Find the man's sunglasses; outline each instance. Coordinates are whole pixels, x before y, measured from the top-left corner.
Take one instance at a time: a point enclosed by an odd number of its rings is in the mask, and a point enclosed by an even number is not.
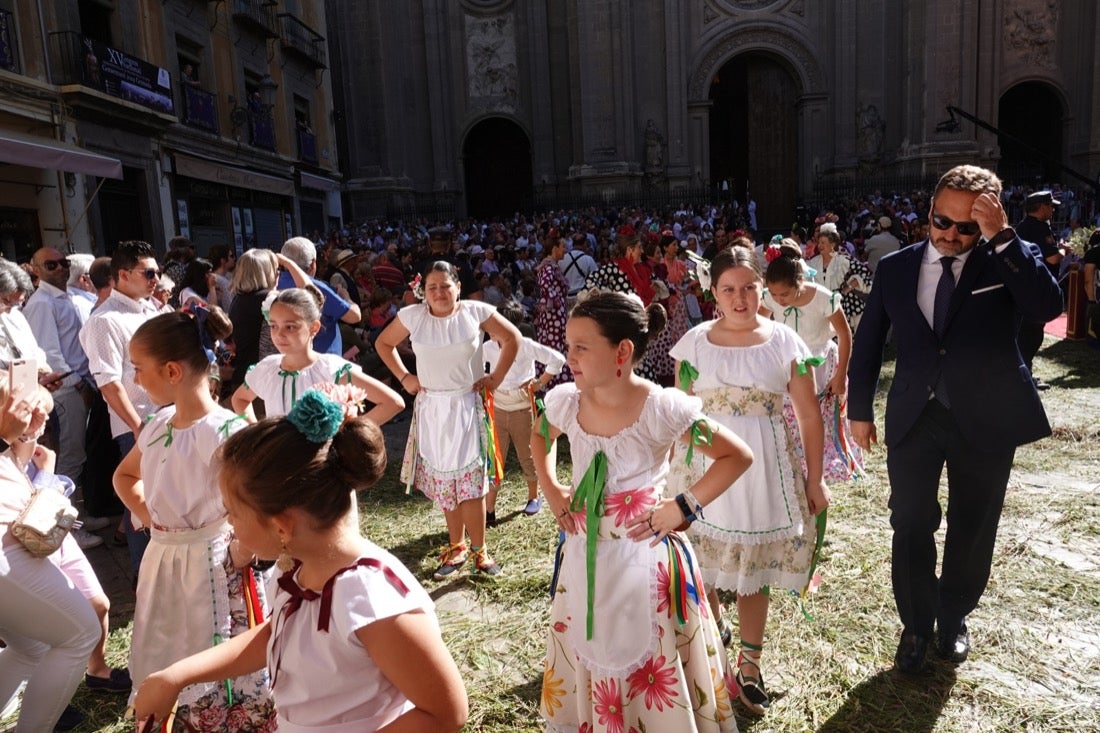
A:
[[[972,236],[980,233],[980,227],[978,223],[973,221],[955,221],[947,217],[937,214],[933,214],[930,218],[932,226],[939,230],[947,230],[954,226],[959,234],[965,236]]]
[[[162,273],[161,270],[152,268],[142,269],[136,269],[136,268],[132,271],[138,272],[144,276],[148,280],[153,280],[161,276]]]
[[[66,257],[58,260],[51,260],[43,261],[43,265],[47,271],[54,271],[60,267],[66,269],[70,268],[70,262]]]

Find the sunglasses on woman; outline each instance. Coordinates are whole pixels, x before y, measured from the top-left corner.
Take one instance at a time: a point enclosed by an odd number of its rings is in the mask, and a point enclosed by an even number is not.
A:
[[[978,223],[973,221],[956,221],[942,215],[934,214],[930,217],[931,225],[939,230],[947,230],[954,226],[959,234],[963,236],[972,236],[980,233],[980,227]]]
[[[47,260],[42,263],[46,270],[52,272],[59,268],[69,269],[71,262],[66,258],[55,260]]]

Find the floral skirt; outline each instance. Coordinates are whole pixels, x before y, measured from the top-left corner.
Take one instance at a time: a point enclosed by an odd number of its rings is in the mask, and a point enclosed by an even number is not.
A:
[[[484,496],[488,490],[489,472],[484,446],[488,445],[484,406],[480,398],[472,392],[453,394],[420,392],[416,399],[400,475],[402,483],[421,492],[443,511],[453,511],[462,502]]]
[[[824,426],[823,476],[827,484],[843,482],[864,476],[862,450],[852,442],[848,416],[846,397],[843,401],[824,393],[824,387],[837,371],[837,353],[834,347],[825,352],[826,362],[814,371],[820,371],[822,390],[818,395]],[[804,474],[806,470],[804,452],[793,407],[789,399],[785,399],[783,412],[784,418],[790,430],[794,447]]]
[[[631,502],[616,494],[607,497],[607,511],[599,524],[593,605],[594,632],[590,640],[586,633],[585,533],[567,536],[563,545],[560,570],[556,582],[544,669],[540,711],[549,732],[622,733],[633,731],[692,733],[729,733],[737,729],[730,702],[734,683],[715,622],[708,608],[697,561],[687,538],[674,534],[654,548],[625,538],[624,521],[651,506],[653,500]]]
[[[250,581],[248,574],[234,568],[228,554],[229,525],[221,524],[194,530],[168,531],[154,530],[139,573],[130,663],[134,684],[131,702],[142,681],[154,671],[249,630],[245,583],[255,582],[255,596],[259,598],[264,615],[268,612],[262,580]],[[199,731],[254,732],[275,730],[275,713],[266,670],[233,679],[189,686],[181,693],[173,731]]]

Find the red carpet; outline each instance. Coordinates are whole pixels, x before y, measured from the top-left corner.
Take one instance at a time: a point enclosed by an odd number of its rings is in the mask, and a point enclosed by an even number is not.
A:
[[[1067,314],[1063,313],[1056,319],[1047,323],[1044,328],[1045,334],[1061,339],[1066,338],[1067,324]]]

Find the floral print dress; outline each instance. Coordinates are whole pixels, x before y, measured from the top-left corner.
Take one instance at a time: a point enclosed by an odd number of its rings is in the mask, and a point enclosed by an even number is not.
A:
[[[727,733],[737,730],[730,703],[732,680],[717,629],[706,602],[697,561],[689,541],[675,532],[655,547],[628,539],[624,524],[649,510],[658,500],[667,475],[669,447],[701,417],[698,401],[672,389],[653,389],[636,423],[616,435],[607,437],[587,434],[577,422],[580,393],[571,383],[552,390],[546,397],[546,418],[568,436],[573,460],[575,491],[593,511],[575,514],[578,525],[597,536],[590,550],[585,531],[565,537],[555,578],[540,708],[548,732],[623,733],[630,731],[701,733]],[[607,467],[602,499],[584,476],[595,462]]]
[[[218,445],[247,423],[229,411],[219,407],[187,428],[171,427],[175,411],[171,406],[160,410],[139,434],[135,448],[141,451],[141,469],[147,502],[154,524],[138,578],[129,667],[134,684],[130,702],[147,675],[247,631],[251,625],[268,617],[263,581],[233,566],[227,551],[232,535],[210,463]],[[274,731],[274,711],[266,670],[233,679],[189,686],[180,693],[175,730],[220,731]]]
[[[748,347],[727,347],[710,343],[709,334],[715,320],[693,327],[671,351],[677,361],[690,363],[699,373],[691,388],[701,400],[704,414],[735,433],[751,447],[754,458],[752,465],[732,486],[706,507],[705,516],[692,524],[689,533],[698,554],[706,584],[750,596],[765,587],[802,591],[807,583],[815,546],[816,528],[806,500],[805,481],[782,410],[793,365],[811,356],[806,346],[793,330],[777,322],[768,341]],[[688,466],[678,445],[668,486],[673,493],[694,482],[708,463],[698,451]]]

